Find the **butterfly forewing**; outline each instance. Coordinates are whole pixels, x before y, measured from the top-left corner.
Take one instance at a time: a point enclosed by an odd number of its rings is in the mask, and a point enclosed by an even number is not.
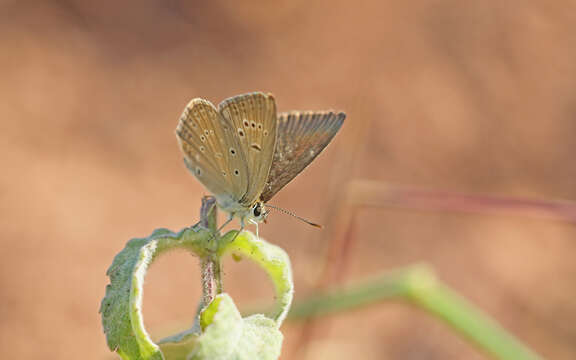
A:
[[[283,187],[305,168],[327,145],[339,130],[345,118],[345,113],[325,112],[296,112],[282,113],[278,115],[276,146],[271,167],[265,187],[260,197],[262,201],[267,202]]]
[[[240,202],[245,206],[251,205],[254,201],[258,200],[267,180],[273,158],[276,135],[277,119],[275,100],[271,94],[256,92],[227,99],[219,105],[220,114],[233,126],[233,130],[243,152],[247,165],[247,172],[240,175],[245,176],[248,182],[247,190]]]
[[[203,185],[218,198],[228,201],[237,201],[246,193],[248,186],[247,178],[238,176],[247,172],[247,167],[241,147],[233,131],[233,126],[223,118],[209,101],[197,98],[193,100],[188,104],[181,117],[176,131],[181,149],[184,154],[185,163],[190,170]]]

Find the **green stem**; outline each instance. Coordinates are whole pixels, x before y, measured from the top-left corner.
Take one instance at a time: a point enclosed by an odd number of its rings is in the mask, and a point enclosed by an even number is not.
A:
[[[344,311],[355,308],[358,308],[387,299],[393,299],[406,296],[408,283],[406,278],[412,269],[396,271],[356,285],[350,288],[327,292],[296,303],[292,307],[288,316],[288,320],[300,320]]]
[[[425,310],[434,316],[442,320],[459,334],[470,341],[480,349],[498,359],[515,360],[531,360],[540,358],[537,354],[522,344],[513,336],[507,332],[496,322],[447,286],[439,282],[432,271],[428,267],[420,265],[392,272],[357,286],[316,296],[306,301],[294,305],[289,315],[288,319],[294,320],[318,316],[354,308],[386,300],[406,300]]]

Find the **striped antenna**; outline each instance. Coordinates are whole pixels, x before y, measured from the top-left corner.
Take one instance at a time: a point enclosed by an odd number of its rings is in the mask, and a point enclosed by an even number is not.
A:
[[[265,206],[279,211],[298,219],[305,223],[317,228],[322,228],[322,225],[314,223],[303,218],[289,211],[282,208],[277,207],[269,204],[265,204]]]

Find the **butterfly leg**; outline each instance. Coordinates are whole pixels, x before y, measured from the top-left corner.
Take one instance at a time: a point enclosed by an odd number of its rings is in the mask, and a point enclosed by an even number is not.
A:
[[[258,222],[251,219],[249,219],[249,223],[250,222],[255,225],[256,229],[256,237],[258,241],[259,239],[259,224]]]
[[[231,241],[233,242],[239,234],[243,231],[245,227],[244,218],[241,218],[240,221],[241,226],[240,228],[234,237]]]
[[[229,215],[229,217],[227,221],[226,221],[218,228],[217,233],[219,234],[221,230],[233,220],[234,216],[231,212]]]
[[[211,235],[210,241],[217,236],[220,237],[220,233],[223,228],[233,220],[234,216],[232,213],[229,216],[228,220],[223,223],[216,231],[216,232]]]

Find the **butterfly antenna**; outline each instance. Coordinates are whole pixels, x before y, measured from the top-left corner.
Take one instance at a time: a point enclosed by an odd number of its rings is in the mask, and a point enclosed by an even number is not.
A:
[[[314,223],[303,218],[289,211],[282,208],[277,207],[269,204],[266,204],[267,207],[277,210],[293,217],[298,219],[303,222],[315,227],[320,228],[322,228],[322,225]]]

